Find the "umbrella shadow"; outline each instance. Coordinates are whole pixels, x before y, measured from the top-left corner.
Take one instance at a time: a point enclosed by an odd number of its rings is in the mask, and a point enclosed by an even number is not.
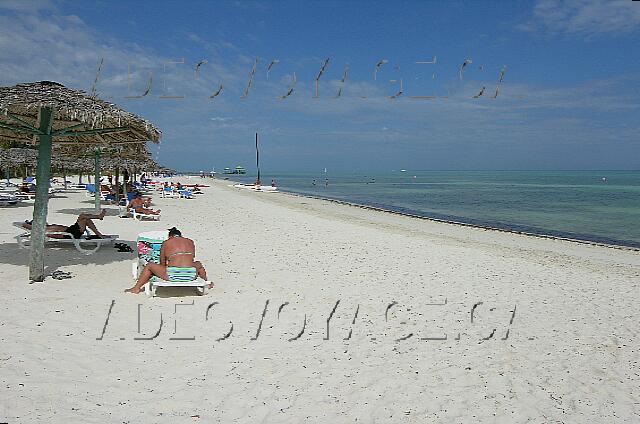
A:
[[[118,252],[113,246],[107,245],[103,246],[96,252],[90,255],[86,255],[76,250],[73,245],[57,246],[50,242],[46,243],[44,255],[45,269],[45,275],[49,276],[60,267],[82,264],[85,265],[103,265],[135,259],[135,250],[136,242],[128,240],[118,240],[118,243],[123,243],[131,247],[134,252]],[[13,243],[6,243],[0,244],[0,264],[4,264],[28,267],[29,261],[29,248],[21,248],[17,242]]]
[[[155,297],[160,298],[165,298],[188,297],[203,297],[198,294],[195,287],[157,287]],[[143,294],[143,292],[140,293]]]
[[[95,214],[95,210],[88,208],[68,208],[66,209],[60,209],[55,211],[56,213],[67,214],[77,216],[83,213],[90,214]],[[119,216],[119,210],[111,208],[104,208],[106,211],[106,216]]]
[[[0,209],[10,209],[27,208],[31,208],[33,207],[33,203],[19,202],[21,203],[19,203],[15,205],[7,206],[0,207]]]
[[[92,196],[91,198],[85,198],[85,199],[80,201],[80,203],[84,203],[93,205],[95,204],[95,200]],[[101,200],[101,204],[106,205],[114,205],[116,204],[111,201],[106,200],[108,201]]]

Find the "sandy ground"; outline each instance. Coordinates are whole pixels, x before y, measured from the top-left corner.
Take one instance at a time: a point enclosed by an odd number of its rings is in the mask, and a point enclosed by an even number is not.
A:
[[[133,245],[139,232],[178,226],[191,239],[217,288],[202,298],[189,288],[159,288],[157,298],[122,293],[131,284],[130,269],[133,255],[107,247],[88,257],[70,248],[50,248],[46,254],[47,271],[61,270],[73,273],[74,278],[27,285],[27,251],[18,249],[10,222],[30,217],[31,206],[0,208],[0,266],[3,290],[0,326],[0,422],[19,423],[258,423],[421,423],[430,422],[461,423],[640,422],[639,319],[640,253],[464,227],[421,220],[289,195],[240,191],[219,180],[194,200],[153,199],[163,213],[160,223],[120,219],[114,206],[98,228]],[[49,223],[72,224],[75,213],[93,207],[83,193],[66,193],[50,202]]]

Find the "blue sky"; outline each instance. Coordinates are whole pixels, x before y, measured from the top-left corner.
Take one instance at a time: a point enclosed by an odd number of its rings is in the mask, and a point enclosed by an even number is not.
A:
[[[48,79],[91,92],[99,60],[105,60],[95,88],[100,96],[153,121],[164,132],[161,146],[150,148],[162,164],[178,169],[199,170],[253,164],[253,133],[260,132],[262,166],[266,172],[331,170],[452,169],[640,169],[640,145],[640,1],[521,1],[373,2],[369,1],[265,2],[128,2],[0,1],[0,78],[3,85]],[[330,59],[319,83],[319,97],[314,99],[314,80],[324,59]],[[242,99],[255,58],[257,65],[249,95]],[[494,97],[500,71],[507,65],[498,96]],[[144,92],[151,77],[151,88],[144,98],[126,99]],[[466,58],[471,60],[460,77],[459,69]],[[267,77],[266,67],[274,59],[278,60]],[[380,66],[374,80],[375,64],[384,59],[388,62]],[[223,89],[216,98],[209,98],[222,84]],[[347,81],[340,82],[348,65]],[[484,85],[484,95],[473,99]],[[180,99],[168,99],[161,96],[184,96]],[[434,95],[435,99],[411,98]],[[293,86],[291,96],[282,97]],[[434,64],[415,63],[434,60]]]

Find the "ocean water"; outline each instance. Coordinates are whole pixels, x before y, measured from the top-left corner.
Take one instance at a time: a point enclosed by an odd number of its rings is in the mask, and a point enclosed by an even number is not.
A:
[[[640,171],[409,171],[405,172],[396,171],[383,174],[347,173],[339,174],[319,172],[315,174],[264,174],[262,180],[266,185],[274,178],[280,190],[325,198],[341,200],[434,218],[463,222],[476,225],[579,239],[640,248]],[[244,181],[256,180],[254,175],[233,178]]]

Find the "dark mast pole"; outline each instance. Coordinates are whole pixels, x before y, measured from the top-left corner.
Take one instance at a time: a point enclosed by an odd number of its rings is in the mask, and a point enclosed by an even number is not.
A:
[[[258,139],[258,134],[256,131],[255,138],[256,156],[257,176],[257,182],[260,183],[261,183],[260,177],[259,158]]]

